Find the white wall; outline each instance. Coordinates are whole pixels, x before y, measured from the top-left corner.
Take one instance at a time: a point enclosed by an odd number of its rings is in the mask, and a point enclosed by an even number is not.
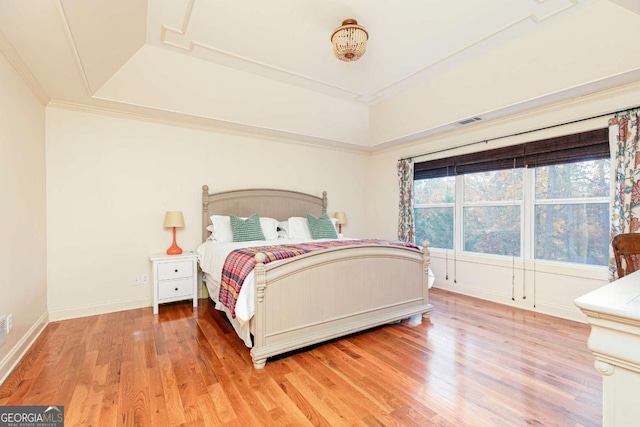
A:
[[[47,322],[46,243],[45,146],[45,109],[2,54],[0,54],[0,185],[2,189],[2,202],[0,206],[0,222],[3,228],[0,244],[0,315],[13,314],[13,329],[0,349],[0,384]]]
[[[237,134],[206,131],[48,107],[46,121],[47,151],[48,306],[52,320],[152,305],[152,289],[150,285],[132,286],[133,276],[150,272],[149,254],[165,251],[171,242],[171,232],[161,227],[166,210],[181,210],[187,227],[178,230],[177,239],[183,250],[196,250],[201,238],[201,186],[206,183],[212,192],[251,187],[282,188],[319,195],[324,191],[328,192],[329,213],[339,210],[347,212],[349,222],[343,232],[357,237],[365,232],[367,219],[362,181],[366,170],[368,155],[363,153],[294,144]]]
[[[274,187],[318,194],[326,190],[329,195],[329,212],[345,210],[350,218],[344,232],[350,236],[396,238],[397,216],[397,190],[396,162],[398,158],[434,151],[449,145],[458,145],[506,134],[570,121],[636,105],[640,97],[640,85],[633,85],[478,126],[371,154],[297,144],[239,134],[192,129],[52,107],[47,108],[47,178],[48,306],[52,320],[151,305],[151,285],[133,287],[133,276],[149,272],[148,254],[164,251],[171,241],[170,231],[161,227],[165,210],[180,210],[184,212],[187,227],[178,231],[178,243],[186,250],[194,250],[200,242],[200,208],[201,186],[206,183],[213,191],[252,187]],[[433,250],[433,265],[438,287],[563,317],[583,320],[582,315],[572,303],[575,298],[599,286],[608,279],[604,268],[580,267],[571,268],[551,263],[516,263],[514,284],[513,261],[470,254],[456,254],[455,269],[452,254]],[[606,126],[606,117],[514,138],[509,138],[459,150],[466,151],[495,147]],[[422,156],[425,160],[446,154]]]
[[[584,316],[573,303],[574,299],[604,284],[609,279],[606,268],[579,266],[572,268],[564,264],[537,262],[524,265],[520,262],[515,262],[515,286],[513,280],[514,264],[512,259],[482,256],[477,254],[461,253],[454,253],[432,249],[432,268],[436,277],[435,286],[461,293],[571,319],[584,320]],[[398,207],[398,188],[396,172],[397,159],[438,151],[449,146],[458,146],[499,136],[577,120],[635,106],[640,105],[640,83],[577,99],[509,118],[486,123],[424,140],[398,148],[373,153],[368,165],[366,186],[367,202],[367,211],[377,213],[368,217],[369,234],[376,230],[383,238],[397,238]],[[592,129],[607,127],[608,116],[517,137],[507,138],[445,152],[421,156],[417,161],[449,156],[453,154],[488,149]],[[515,292],[515,301],[512,300],[512,288]]]

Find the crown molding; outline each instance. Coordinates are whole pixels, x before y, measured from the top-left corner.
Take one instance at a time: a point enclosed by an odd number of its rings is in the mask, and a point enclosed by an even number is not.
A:
[[[114,107],[90,105],[58,100],[50,100],[48,107],[114,117],[197,130],[223,133],[232,135],[262,139],[342,152],[361,154],[371,151],[371,146],[360,146],[340,141],[310,136],[296,133],[229,122],[198,116],[191,115],[127,104],[119,108],[120,104],[108,100],[104,102],[115,103]]]
[[[548,19],[560,14],[577,5],[579,0],[569,0],[568,4],[560,6],[560,7],[543,15],[537,15],[533,10],[527,13],[498,29],[492,32],[479,37],[460,48],[403,77],[388,85],[375,91],[371,99],[367,104],[371,105],[382,99],[388,98],[394,94],[410,86],[412,79],[432,71],[438,67],[444,66],[451,61],[455,60],[456,56],[480,47],[481,44],[489,42],[511,30],[515,30],[528,21],[539,24]],[[537,4],[543,4],[548,0],[536,0]]]
[[[533,12],[528,16],[533,22],[537,23],[541,22],[566,10],[572,7],[577,5],[579,0],[570,0],[567,4],[545,14],[539,16]],[[538,4],[543,4],[547,0],[536,0]]]
[[[256,138],[348,153],[374,155],[392,152],[403,151],[407,154],[401,157],[419,157],[425,153],[411,154],[411,150],[422,146],[426,143],[442,140],[460,138],[472,132],[486,132],[486,140],[499,139],[502,135],[491,135],[491,131],[511,122],[516,122],[573,109],[618,98],[632,92],[640,92],[640,82],[628,84],[536,108],[479,123],[411,141],[394,143],[390,141],[373,146],[359,146],[338,141],[294,133],[222,121],[203,117],[187,115],[173,112],[129,105],[123,108],[90,105],[57,100],[52,100],[48,103],[49,107],[89,113],[192,129],[224,133],[232,135]],[[617,109],[631,108],[637,104],[631,105],[604,106],[597,109],[590,109],[589,113],[573,115],[573,120],[587,119],[591,116],[606,113],[612,108]],[[523,129],[518,132],[536,131],[534,129]],[[563,124],[549,121],[548,125]],[[459,148],[452,145],[451,149]]]
[[[78,51],[78,49],[67,19],[62,0],[56,0],[55,3],[57,9],[72,52],[87,92],[89,95],[93,95],[94,91],[92,89],[87,76],[84,65]]]
[[[587,106],[588,112],[578,111],[570,118],[564,117],[562,121],[550,121],[544,126],[560,126],[567,123],[567,121],[584,120],[617,110],[636,107],[639,103],[637,98],[623,106],[617,100],[631,93],[640,93],[640,82],[634,82],[584,95],[574,97],[570,99],[516,113],[503,117],[481,122],[476,124],[397,144],[387,144],[374,151],[375,154],[402,151],[406,153],[399,156],[403,158],[416,158],[429,155],[429,153],[411,153],[411,149],[418,149],[428,143],[449,139],[460,139],[470,133],[487,133],[484,138],[488,141],[500,139],[505,139],[504,135],[498,134],[492,135],[491,131],[509,123],[519,122],[538,117],[551,116],[560,112],[570,110],[576,110]],[[519,128],[512,132],[527,132],[532,133],[538,131],[540,126],[534,128]],[[451,146],[451,151],[464,146],[469,140],[460,144]],[[588,107],[595,104],[600,104],[592,108]],[[612,101],[614,105],[605,105]]]
[[[0,32],[0,50],[7,60],[12,66],[44,107],[50,102],[50,97],[34,76],[26,64],[22,59],[15,48],[6,38],[2,32]]]

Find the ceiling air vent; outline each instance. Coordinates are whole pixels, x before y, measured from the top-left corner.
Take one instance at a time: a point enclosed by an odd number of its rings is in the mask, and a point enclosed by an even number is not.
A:
[[[458,124],[463,125],[465,125],[482,120],[482,119],[478,117],[474,117],[472,118],[466,119],[458,122]]]

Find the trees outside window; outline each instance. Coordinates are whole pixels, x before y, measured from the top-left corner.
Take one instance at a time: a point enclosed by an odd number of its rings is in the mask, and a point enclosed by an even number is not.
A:
[[[414,217],[416,242],[428,241],[431,247],[447,249],[453,249],[455,192],[455,177],[445,177],[433,178],[426,180],[417,180],[414,184]]]
[[[501,255],[521,256],[522,181],[523,169],[508,169],[495,171],[475,173],[463,175],[463,200],[462,204],[463,214],[462,223],[464,251]]]
[[[609,158],[557,164],[548,166],[497,170],[443,177],[417,179],[414,184],[416,241],[428,240],[432,247],[446,249],[461,249],[468,252],[512,256],[524,258],[596,265],[608,265],[609,227]],[[454,234],[455,229],[462,230],[459,242]],[[523,239],[526,235],[533,236],[530,242]]]
[[[609,225],[609,183],[610,163],[609,159],[587,161],[535,168],[534,223],[534,258],[539,259],[599,265],[608,265]]]

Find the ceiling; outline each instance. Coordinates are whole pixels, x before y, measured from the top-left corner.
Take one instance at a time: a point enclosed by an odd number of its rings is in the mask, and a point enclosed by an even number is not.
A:
[[[243,1],[191,0],[3,0],[0,4],[0,34],[4,53],[52,104],[81,106],[298,139],[368,148],[414,139],[450,129],[460,120],[480,115],[485,120],[640,80],[640,59],[631,58],[593,67],[594,59],[607,49],[610,41],[585,43],[591,36],[596,41],[637,37],[640,26],[640,0],[405,0],[401,3],[384,0],[247,0]],[[370,32],[366,55],[357,62],[345,63],[334,58],[329,39],[331,33],[345,18],[354,18]],[[477,98],[468,87],[459,88],[469,75],[498,74],[512,68],[515,72],[502,78],[510,89],[492,88],[492,96],[483,95],[480,81]],[[464,96],[464,107],[459,109],[438,100],[439,92]],[[434,113],[402,122],[403,110],[416,108]],[[540,66],[540,77],[531,78],[518,69],[533,71]],[[571,77],[555,79],[559,71],[558,67]]]

